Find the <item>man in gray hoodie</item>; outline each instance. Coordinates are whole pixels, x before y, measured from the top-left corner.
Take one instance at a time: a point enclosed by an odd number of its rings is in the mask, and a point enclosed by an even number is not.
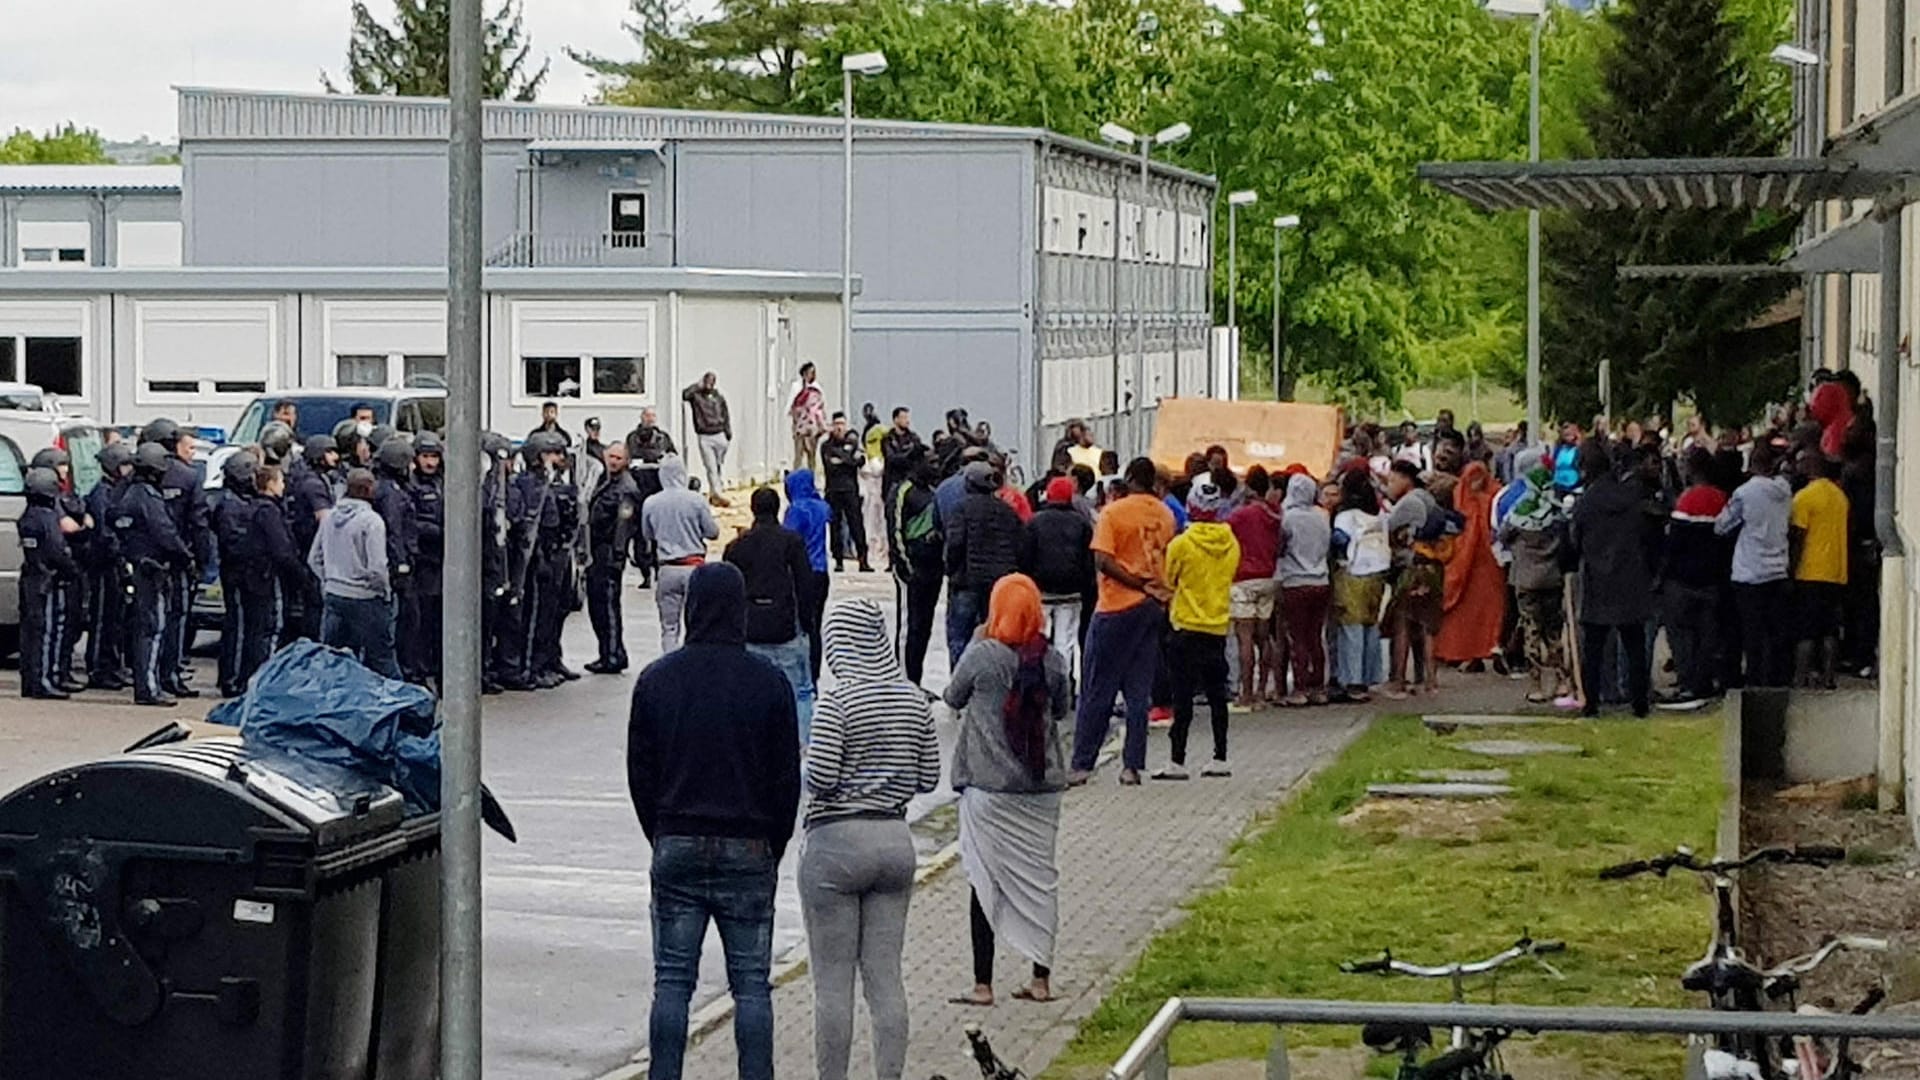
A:
[[[307,563],[321,585],[324,597],[321,637],[323,644],[351,651],[366,667],[390,679],[401,679],[395,653],[393,595],[387,555],[387,526],[371,504],[377,482],[370,471],[358,467],[348,472],[345,495],[320,524]]]
[[[1786,687],[1791,679],[1793,630],[1790,624],[1790,537],[1793,494],[1788,479],[1777,475],[1777,456],[1773,447],[1765,441],[1756,444],[1750,458],[1750,478],[1736,489],[1714,524],[1719,536],[1736,535],[1730,572],[1745,665],[1745,684],[1750,687]]]
[[[718,539],[719,529],[706,500],[689,489],[687,466],[677,454],[668,454],[660,459],[658,469],[662,490],[645,501],[641,513],[642,540],[655,547],[659,566],[655,596],[661,625],[661,652],[669,653],[680,647],[681,623],[688,582],[694,570],[705,562],[708,541]]]

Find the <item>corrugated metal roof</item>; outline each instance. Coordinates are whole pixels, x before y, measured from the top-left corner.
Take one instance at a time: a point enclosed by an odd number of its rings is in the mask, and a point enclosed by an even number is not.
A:
[[[177,86],[180,141],[375,140],[444,141],[449,133],[446,99],[256,91]],[[844,126],[838,118],[727,112],[488,101],[484,104],[482,130],[484,139],[511,142],[629,143],[651,140],[839,140]],[[1052,142],[1107,161],[1130,165],[1138,159],[1107,147],[1038,129],[856,118],[856,137],[967,141]],[[1212,187],[1214,178],[1154,161],[1151,172]]]
[[[434,267],[383,268],[379,267],[269,267],[247,268],[181,267],[148,269],[90,268],[58,272],[0,272],[0,295],[191,294],[289,292],[443,295],[448,271]],[[652,293],[742,294],[831,298],[838,295],[841,283],[837,273],[682,267],[639,267],[631,268],[487,268],[483,274],[483,288],[490,292],[588,293],[611,294]]]
[[[1509,210],[1531,208],[1573,210],[1793,209],[1829,199],[1871,197],[1894,182],[1887,174],[1858,169],[1851,164],[1820,159],[1768,158],[1728,158],[1724,159],[1642,159],[1539,162],[1470,162],[1420,165],[1419,177],[1486,210]]]
[[[178,192],[181,188],[181,168],[175,165],[0,165],[0,191],[133,191]]]

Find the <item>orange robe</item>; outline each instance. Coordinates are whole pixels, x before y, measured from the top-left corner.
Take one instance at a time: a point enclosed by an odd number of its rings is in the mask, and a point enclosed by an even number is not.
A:
[[[1506,575],[1494,555],[1491,511],[1497,488],[1490,471],[1477,461],[1464,468],[1453,493],[1454,508],[1465,520],[1445,570],[1444,608],[1440,632],[1435,639],[1435,655],[1440,662],[1459,663],[1485,659],[1498,652],[1506,607]]]

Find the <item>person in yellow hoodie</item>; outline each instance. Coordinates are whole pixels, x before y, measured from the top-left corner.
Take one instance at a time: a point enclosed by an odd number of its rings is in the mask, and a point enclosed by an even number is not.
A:
[[[1227,761],[1228,710],[1228,670],[1225,652],[1230,625],[1230,592],[1240,557],[1239,545],[1230,527],[1222,519],[1227,501],[1210,475],[1202,474],[1193,480],[1187,503],[1190,525],[1167,546],[1166,580],[1173,593],[1169,613],[1172,630],[1166,646],[1175,718],[1170,732],[1171,764],[1153,774],[1155,780],[1187,780],[1190,775],[1185,767],[1187,742],[1193,719],[1195,692],[1203,692],[1209,707],[1213,739],[1213,757],[1200,774],[1205,777],[1229,777]]]

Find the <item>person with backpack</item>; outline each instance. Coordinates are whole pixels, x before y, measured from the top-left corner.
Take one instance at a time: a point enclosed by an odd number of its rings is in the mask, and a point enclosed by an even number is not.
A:
[[[902,662],[909,680],[917,685],[921,683],[944,572],[944,540],[940,530],[934,490],[939,480],[933,462],[924,447],[914,452],[906,478],[892,491],[889,517],[893,524],[890,563],[905,602],[899,605],[906,615]]]

